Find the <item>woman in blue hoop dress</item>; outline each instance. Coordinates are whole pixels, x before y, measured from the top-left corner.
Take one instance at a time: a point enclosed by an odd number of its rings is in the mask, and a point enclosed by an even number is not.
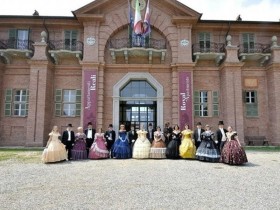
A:
[[[125,126],[123,125],[124,124],[120,125],[119,136],[117,140],[115,142],[113,146],[112,152],[113,154],[113,158],[120,159],[126,159],[131,158],[132,154],[131,150],[131,146],[129,145],[127,131],[126,133]]]

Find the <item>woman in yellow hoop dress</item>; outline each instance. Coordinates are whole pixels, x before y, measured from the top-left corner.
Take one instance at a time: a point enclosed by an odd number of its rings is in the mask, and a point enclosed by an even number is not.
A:
[[[193,131],[189,129],[189,125],[187,123],[185,126],[185,131],[184,129],[181,133],[182,135],[182,139],[181,144],[179,148],[180,157],[186,159],[194,159],[196,154],[196,148],[192,140],[192,135]]]

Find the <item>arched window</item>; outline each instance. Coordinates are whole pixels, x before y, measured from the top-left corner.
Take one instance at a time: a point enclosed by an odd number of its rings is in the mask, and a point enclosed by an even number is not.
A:
[[[132,80],[124,87],[120,90],[120,97],[133,98],[146,98],[157,97],[157,92],[155,88],[150,85],[147,81],[143,80]]]

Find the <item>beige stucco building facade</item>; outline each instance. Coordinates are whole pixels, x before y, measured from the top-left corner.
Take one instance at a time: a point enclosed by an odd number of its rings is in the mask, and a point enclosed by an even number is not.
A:
[[[217,129],[219,121],[223,120],[225,125],[231,125],[238,133],[243,143],[248,137],[263,136],[273,145],[280,145],[280,140],[277,134],[280,129],[280,49],[278,38],[280,34],[280,22],[229,21],[211,20],[201,20],[201,14],[175,0],[150,0],[151,23],[151,34],[145,38],[144,44],[135,46],[129,36],[129,15],[128,2],[124,0],[97,0],[73,12],[73,17],[17,16],[0,16],[0,145],[17,146],[44,146],[53,125],[58,125],[62,132],[68,123],[72,123],[74,127],[85,126],[87,122],[92,121],[95,127],[106,129],[111,122],[117,131],[120,123],[125,123],[128,129],[130,125],[138,126],[149,123],[163,127],[165,122],[182,125],[188,123],[194,129],[197,122],[211,125],[213,130]],[[141,15],[145,14],[144,8]]]

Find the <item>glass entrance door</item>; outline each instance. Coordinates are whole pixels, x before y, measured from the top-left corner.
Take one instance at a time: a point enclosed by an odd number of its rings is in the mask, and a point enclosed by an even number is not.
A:
[[[156,117],[157,109],[157,102],[155,101],[121,101],[120,106],[120,125],[121,123],[125,124],[127,130],[130,130],[130,127],[134,125],[135,129],[140,129],[142,125],[146,130],[147,128],[149,123],[153,123],[152,124],[154,128],[156,126],[156,122],[157,116]]]

